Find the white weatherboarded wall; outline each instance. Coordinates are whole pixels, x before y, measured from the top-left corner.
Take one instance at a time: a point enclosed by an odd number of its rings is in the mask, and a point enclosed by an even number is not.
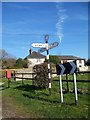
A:
[[[35,58],[31,58],[29,59],[28,57],[28,67],[33,67],[35,65],[44,63],[45,59],[46,58],[41,58],[39,59]]]

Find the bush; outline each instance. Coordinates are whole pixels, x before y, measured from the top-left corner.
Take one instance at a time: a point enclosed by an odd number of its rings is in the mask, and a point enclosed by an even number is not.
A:
[[[3,70],[1,70],[0,73],[0,78],[2,78],[6,76],[6,72]]]
[[[48,88],[49,81],[48,80],[48,72],[47,63],[42,63],[44,64],[36,65],[34,67],[34,71],[36,75],[35,78],[35,82],[37,86],[41,89],[45,89]]]

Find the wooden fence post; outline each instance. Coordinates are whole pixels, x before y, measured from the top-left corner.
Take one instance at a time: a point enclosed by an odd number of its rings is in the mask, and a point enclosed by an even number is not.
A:
[[[66,78],[67,84],[67,92],[69,92],[69,88],[68,79],[68,74],[66,74]]]
[[[23,72],[22,75],[22,86],[24,84],[23,77]]]
[[[15,82],[16,80],[15,71],[14,71],[13,75]]]

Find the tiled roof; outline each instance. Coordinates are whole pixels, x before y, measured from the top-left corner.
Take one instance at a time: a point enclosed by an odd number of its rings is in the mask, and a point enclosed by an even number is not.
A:
[[[59,56],[61,60],[83,60],[85,58],[82,58],[70,55],[61,55],[63,56]]]
[[[24,59],[29,58],[43,58],[47,57],[37,52],[33,51],[32,54],[30,54]]]
[[[61,59],[59,60],[84,60],[84,58],[78,57],[71,55],[62,55],[58,57]],[[27,58],[45,58],[46,56],[34,51],[31,53],[33,54],[29,54],[26,58],[25,56],[25,60]],[[56,55],[49,55],[52,56],[58,56]]]

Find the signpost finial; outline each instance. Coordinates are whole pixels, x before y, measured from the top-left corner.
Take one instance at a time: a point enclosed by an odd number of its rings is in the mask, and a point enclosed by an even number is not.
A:
[[[49,37],[49,35],[47,33],[45,36],[45,41],[47,44]]]

